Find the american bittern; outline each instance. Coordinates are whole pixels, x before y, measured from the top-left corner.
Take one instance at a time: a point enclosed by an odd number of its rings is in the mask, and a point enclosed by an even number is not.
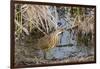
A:
[[[37,42],[38,43],[33,46],[34,48],[35,49],[42,50],[44,55],[44,59],[46,59],[46,53],[49,49],[53,48],[57,45],[59,38],[59,34],[63,32],[65,30],[61,29],[59,29],[55,31],[48,35],[46,35],[38,40]]]

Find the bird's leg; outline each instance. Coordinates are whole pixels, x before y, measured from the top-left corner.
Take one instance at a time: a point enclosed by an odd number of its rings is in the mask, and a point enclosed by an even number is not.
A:
[[[43,54],[45,60],[46,58],[46,51],[43,51]]]

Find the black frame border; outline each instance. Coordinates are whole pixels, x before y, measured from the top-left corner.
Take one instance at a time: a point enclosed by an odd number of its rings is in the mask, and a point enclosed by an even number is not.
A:
[[[57,3],[44,2],[40,2],[28,1],[13,1],[11,0],[10,3],[10,18],[11,16],[10,21],[10,51],[11,49],[10,54],[10,67],[11,69],[18,68],[22,68],[35,67],[39,67],[52,66],[68,65],[72,65],[83,64],[89,64],[96,63],[96,6],[94,5],[87,5],[75,4],[71,4]],[[95,44],[95,50],[94,51],[95,53],[94,58],[95,56],[94,61],[88,62],[78,62],[68,63],[64,63],[50,64],[36,65],[31,65],[23,66],[19,66],[15,67],[14,62],[15,58],[14,60],[15,56],[14,58],[15,49],[14,51],[15,47],[15,39],[14,35],[15,29],[14,18],[15,14],[14,16],[14,11],[15,7],[13,6],[16,4],[30,4],[43,5],[59,6],[72,6],[70,7],[74,6],[78,7],[76,6],[81,7],[86,7],[95,8],[95,26],[94,24],[95,38],[94,40]]]

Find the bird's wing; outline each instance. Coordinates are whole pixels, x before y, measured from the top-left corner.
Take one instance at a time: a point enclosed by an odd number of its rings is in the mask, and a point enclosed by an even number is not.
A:
[[[41,49],[45,49],[49,47],[49,42],[51,38],[51,37],[47,35],[45,36],[40,39],[39,39],[38,43],[38,47]]]

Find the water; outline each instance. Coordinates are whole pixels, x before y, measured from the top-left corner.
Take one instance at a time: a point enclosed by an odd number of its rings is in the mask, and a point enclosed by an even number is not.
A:
[[[82,57],[86,57],[92,55],[94,55],[94,50],[89,48],[85,46],[81,47],[83,46],[78,47],[80,46],[68,46],[66,47],[56,47],[48,51],[46,56],[48,60],[49,59],[61,59],[73,57],[78,57],[76,58]]]

